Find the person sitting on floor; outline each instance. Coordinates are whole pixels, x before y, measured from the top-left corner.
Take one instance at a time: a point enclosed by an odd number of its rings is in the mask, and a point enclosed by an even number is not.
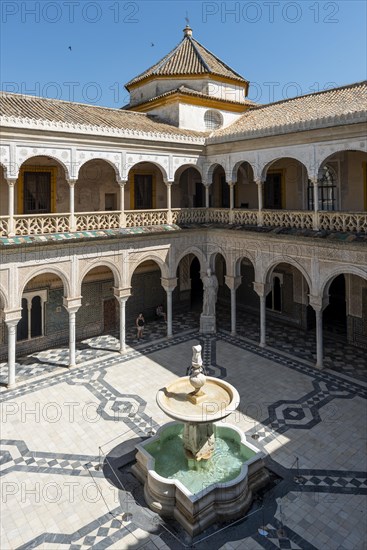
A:
[[[161,304],[157,306],[156,310],[156,314],[158,318],[163,318],[165,322],[167,321],[166,316],[166,314],[163,309],[163,305]]]

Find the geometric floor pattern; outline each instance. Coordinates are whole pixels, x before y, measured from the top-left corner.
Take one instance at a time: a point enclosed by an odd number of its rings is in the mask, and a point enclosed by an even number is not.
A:
[[[134,328],[128,334],[126,355],[117,354],[118,342],[115,336],[107,335],[85,341],[78,350],[76,368],[66,370],[67,349],[55,349],[37,353],[23,360],[18,367],[18,379],[24,379],[16,388],[2,391],[0,398],[2,429],[0,464],[2,526],[0,550],[33,548],[78,550],[111,548],[117,550],[171,548],[224,549],[298,549],[362,550],[366,544],[364,521],[366,514],[367,485],[365,449],[367,385],[363,380],[362,363],[358,354],[354,368],[318,371],[306,359],[308,354],[288,353],[284,340],[273,347],[260,348],[248,325],[245,334],[234,337],[228,333],[225,319],[215,337],[203,337],[191,328],[195,320],[195,314],[189,319],[175,319],[173,339],[164,339],[165,323],[153,323],[147,326],[143,343],[134,343]],[[229,417],[266,456],[267,465],[277,478],[272,487],[258,496],[246,517],[232,525],[216,525],[192,541],[174,522],[164,521],[145,506],[140,486],[128,472],[135,445],[168,420],[155,404],[155,392],[174,378],[185,374],[191,361],[191,346],[198,343],[202,344],[204,366],[209,375],[228,380],[236,386],[241,398],[240,409]],[[127,472],[122,484],[118,468],[126,464]],[[109,473],[106,464],[115,464]]]
[[[343,334],[335,335],[325,329],[324,336],[324,368],[331,370],[358,380],[367,382],[367,351],[345,343]],[[305,332],[294,327],[285,327],[267,318],[267,345],[271,348],[301,359],[312,364],[316,363],[316,347],[314,330]],[[68,348],[64,347],[34,353],[28,356],[17,358],[17,381],[28,380],[32,377],[54,372],[61,367],[66,368],[68,364]],[[119,349],[118,334],[111,335],[106,334],[98,337],[89,338],[77,343],[76,358],[77,363],[92,361],[99,357],[105,356]],[[133,348],[138,349],[148,343],[164,338],[166,334],[166,325],[163,320],[149,322],[144,329],[144,336],[141,342],[136,341],[136,326],[128,326],[126,330],[126,343]],[[237,311],[237,336],[259,343],[259,318],[252,313]],[[194,330],[199,324],[199,313],[191,311],[175,315],[173,321],[173,335],[179,334],[189,330]],[[218,314],[221,329],[230,332],[230,317],[228,308],[220,307]],[[6,384],[8,375],[6,362],[1,362],[0,367],[0,386]]]

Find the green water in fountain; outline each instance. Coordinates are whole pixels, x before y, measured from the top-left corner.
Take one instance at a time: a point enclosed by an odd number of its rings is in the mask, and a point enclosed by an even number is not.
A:
[[[193,494],[197,493],[206,487],[215,483],[224,483],[234,479],[239,475],[242,465],[256,454],[255,452],[244,445],[231,439],[216,435],[215,442],[215,450],[211,459],[195,462],[195,469],[190,469],[184,450],[181,429],[180,433],[172,434],[165,438],[152,442],[145,446],[146,450],[155,458],[155,471],[160,475],[165,478],[178,480]]]

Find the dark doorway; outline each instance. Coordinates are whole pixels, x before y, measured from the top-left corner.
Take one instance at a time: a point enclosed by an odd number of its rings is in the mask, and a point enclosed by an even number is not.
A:
[[[31,338],[42,336],[43,332],[42,327],[42,304],[40,296],[36,296],[32,298],[31,319]]]
[[[28,338],[28,303],[27,301],[24,297],[22,300],[22,305],[21,318],[17,326],[17,340],[24,340]]]
[[[202,183],[200,182],[195,182],[195,189],[194,202],[193,206],[199,208],[203,207],[204,205],[204,187]]]
[[[264,186],[264,208],[273,209],[282,209],[282,175],[279,171],[279,173],[271,173],[267,175],[266,180]]]
[[[199,309],[202,307],[203,293],[203,284],[200,275],[200,264],[199,260],[195,257],[192,261],[190,267],[191,289],[191,309]]]
[[[116,331],[116,299],[114,298],[103,301],[103,331],[108,333]]]
[[[325,308],[324,315],[324,325],[327,330],[341,334],[346,334],[346,288],[344,275],[339,275],[332,282],[329,289],[329,305]]]
[[[134,175],[134,199],[135,209],[153,209],[153,179],[152,175]]]
[[[230,195],[229,186],[227,182],[226,183],[226,178],[225,176],[221,176],[221,206],[224,208],[229,208],[230,204]]]

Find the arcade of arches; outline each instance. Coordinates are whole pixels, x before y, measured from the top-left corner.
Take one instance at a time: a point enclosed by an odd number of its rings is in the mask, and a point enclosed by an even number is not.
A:
[[[186,254],[177,263],[176,276],[168,280],[155,260],[146,260],[137,264],[131,273],[131,285],[125,289],[119,289],[118,274],[102,263],[85,271],[81,281],[80,298],[70,305],[64,281],[56,274],[45,271],[27,281],[22,294],[19,316],[13,324],[16,328],[16,352],[18,356],[62,344],[70,346],[70,365],[75,364],[75,342],[103,334],[115,335],[120,341],[120,353],[126,350],[126,335],[134,325],[137,314],[142,311],[148,323],[158,323],[155,313],[157,305],[162,304],[167,314],[166,336],[170,337],[174,332],[174,321],[190,312],[195,320],[192,328],[199,328],[199,316],[202,310],[203,290],[202,277],[208,264],[215,273],[219,284],[217,308],[217,328],[248,337],[250,324],[255,324],[258,329],[255,337],[263,347],[271,339],[270,325],[275,323],[287,333],[287,326],[297,330],[301,339],[313,342],[318,367],[322,368],[323,363],[322,338],[323,333],[361,348],[367,348],[367,280],[352,273],[339,273],[330,277],[325,286],[322,304],[318,310],[310,300],[311,293],[308,282],[298,268],[286,262],[281,262],[271,267],[266,274],[266,284],[256,282],[255,267],[250,258],[245,257],[239,258],[235,266],[229,265],[221,251],[211,255],[209,260],[197,256],[194,251]],[[9,352],[9,336],[3,325],[1,333],[0,350],[2,358],[6,358]]]

